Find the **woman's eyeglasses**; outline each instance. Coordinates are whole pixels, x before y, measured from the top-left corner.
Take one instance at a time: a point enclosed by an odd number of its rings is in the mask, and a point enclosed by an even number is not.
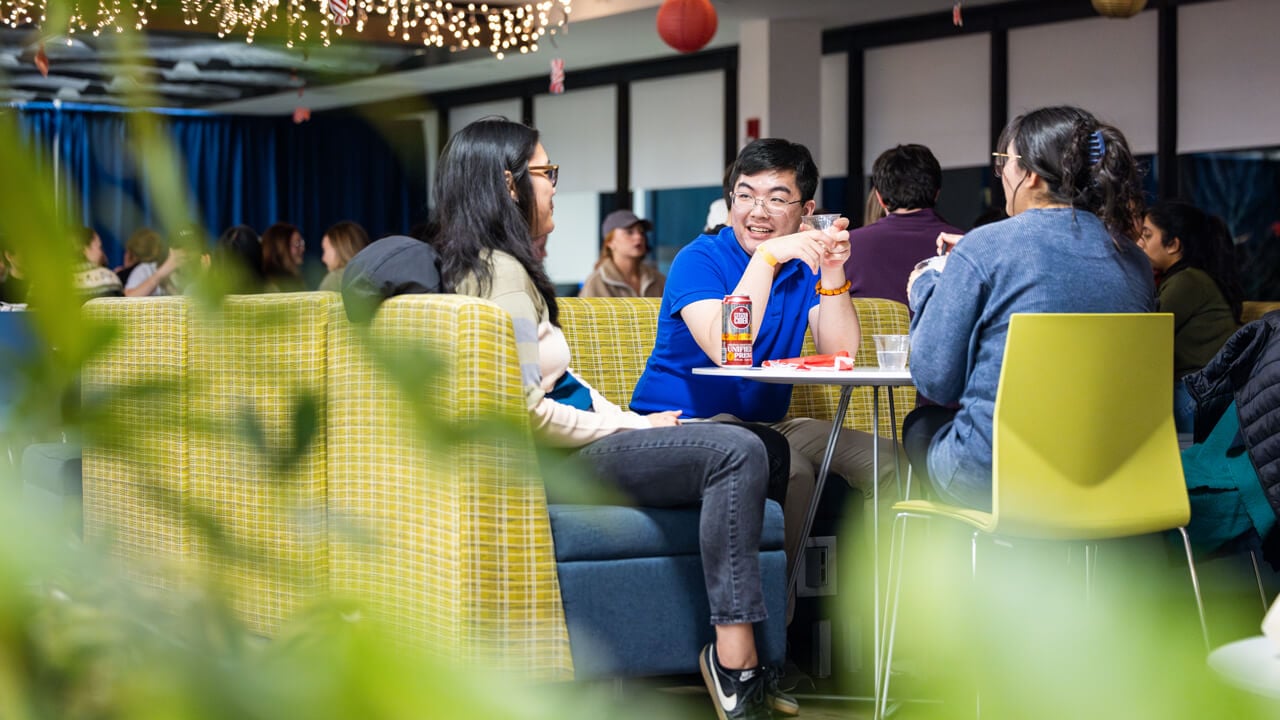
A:
[[[543,174],[549,181],[553,188],[556,187],[558,180],[559,166],[556,164],[549,164],[545,165],[528,165],[528,171]]]
[[[1001,177],[1005,166],[1008,161],[1021,159],[1021,155],[999,152],[992,152],[994,158],[993,167],[996,177]]]

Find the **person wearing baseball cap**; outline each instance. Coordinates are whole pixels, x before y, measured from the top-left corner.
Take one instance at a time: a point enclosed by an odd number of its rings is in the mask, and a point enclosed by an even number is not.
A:
[[[579,293],[579,297],[661,297],[665,286],[665,276],[650,263],[645,262],[648,251],[646,232],[652,229],[652,223],[635,215],[631,210],[619,209],[606,216],[601,227],[603,242],[600,258]]]

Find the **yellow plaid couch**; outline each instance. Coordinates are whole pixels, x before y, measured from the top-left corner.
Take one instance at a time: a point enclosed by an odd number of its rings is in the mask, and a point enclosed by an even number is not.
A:
[[[654,344],[660,300],[651,298],[565,298],[560,300],[560,320],[574,360],[574,369],[606,397],[625,409]],[[862,341],[855,361],[858,366],[874,366],[877,362],[872,335],[877,334],[906,334],[909,328],[907,308],[898,302],[882,299],[856,298],[852,301],[858,313],[862,331]],[[836,387],[807,385],[795,387],[790,406],[789,417],[834,418],[839,392]],[[858,388],[853,391],[845,423],[846,427],[871,432],[872,389]],[[899,427],[904,416],[915,404],[915,390],[911,386],[893,390]],[[882,435],[889,437],[888,391],[880,393]],[[811,335],[806,337],[803,354],[816,353]]]
[[[84,370],[85,405],[104,409],[110,432],[85,439],[83,475],[86,538],[108,542],[133,577],[154,588],[182,589],[198,579],[215,579],[229,590],[234,608],[252,630],[268,636],[311,601],[331,593],[357,597],[402,635],[456,657],[543,678],[570,678],[574,674],[545,496],[528,424],[509,317],[485,300],[447,295],[408,295],[387,301],[370,328],[351,328],[334,293],[299,293],[228,298],[220,312],[207,311],[186,298],[101,299],[85,305],[90,317],[119,327],[117,340]],[[657,300],[564,299],[561,317],[580,375],[625,407],[654,342]],[[884,301],[857,301],[865,332],[905,332],[905,310]],[[799,391],[792,412],[827,418],[835,400],[820,393],[800,403]],[[863,428],[867,413],[855,406],[850,423]],[[868,361],[869,338],[858,361]]]
[[[573,675],[545,500],[527,422],[509,318],[500,308],[483,300],[443,295],[406,296],[389,301],[370,329],[349,327],[335,293],[299,293],[229,298],[221,312],[208,312],[184,298],[96,300],[85,306],[91,317],[120,327],[118,340],[85,369],[85,404],[104,408],[111,432],[86,439],[83,474],[86,538],[108,542],[133,577],[155,588],[180,589],[198,577],[219,580],[249,628],[269,636],[308,602],[330,592],[359,598],[401,635],[459,659],[515,671],[537,678],[564,679]]]

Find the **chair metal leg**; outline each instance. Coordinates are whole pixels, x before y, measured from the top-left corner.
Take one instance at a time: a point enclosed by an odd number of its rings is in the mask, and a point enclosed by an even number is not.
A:
[[[1210,641],[1200,586],[1188,534],[1185,527],[1178,527],[1179,531],[1183,540],[1198,611],[1201,628],[1206,651],[1211,649]]]
[[[1251,560],[1263,609],[1264,615],[1269,609],[1269,605],[1260,571],[1256,552],[1251,550],[1250,555]]]
[[[892,447],[894,456],[894,465],[895,479],[897,486],[898,497],[905,500],[901,469],[899,437],[898,436],[898,424],[896,420],[896,413],[894,401],[894,396],[895,388],[889,387],[886,392],[888,401],[889,413],[891,428]],[[877,442],[879,438],[874,438]]]
[[[975,530],[971,536],[971,576],[973,597],[977,597],[977,584],[978,580],[977,576],[978,540],[980,532]],[[974,693],[974,717],[981,719],[981,691],[980,682],[975,682]],[[980,673],[981,669],[975,664],[975,672]]]
[[[886,716],[892,655],[896,633],[896,627],[901,591],[901,578],[904,563],[907,513],[899,513],[895,518],[890,546],[888,590],[885,603],[886,611],[884,621],[887,626],[880,636],[885,640],[881,662],[881,677],[876,687],[875,706],[873,710],[873,720],[882,720]],[[877,647],[877,653],[882,651]]]
[[[1097,543],[1085,543],[1083,547],[1084,555],[1085,587],[1085,602],[1087,607],[1092,603],[1100,545]]]

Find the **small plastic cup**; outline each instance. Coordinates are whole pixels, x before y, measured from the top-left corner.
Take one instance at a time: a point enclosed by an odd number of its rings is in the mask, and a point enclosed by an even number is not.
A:
[[[811,228],[825,232],[832,228],[835,222],[841,215],[837,213],[831,213],[829,214],[805,215],[801,218],[802,223],[807,225]]]
[[[944,269],[948,255],[936,255],[924,259],[918,262],[914,267],[915,270],[933,269],[940,272]]]
[[[886,370],[904,370],[907,366],[910,344],[908,335],[874,335],[873,338],[875,343],[879,368]]]

